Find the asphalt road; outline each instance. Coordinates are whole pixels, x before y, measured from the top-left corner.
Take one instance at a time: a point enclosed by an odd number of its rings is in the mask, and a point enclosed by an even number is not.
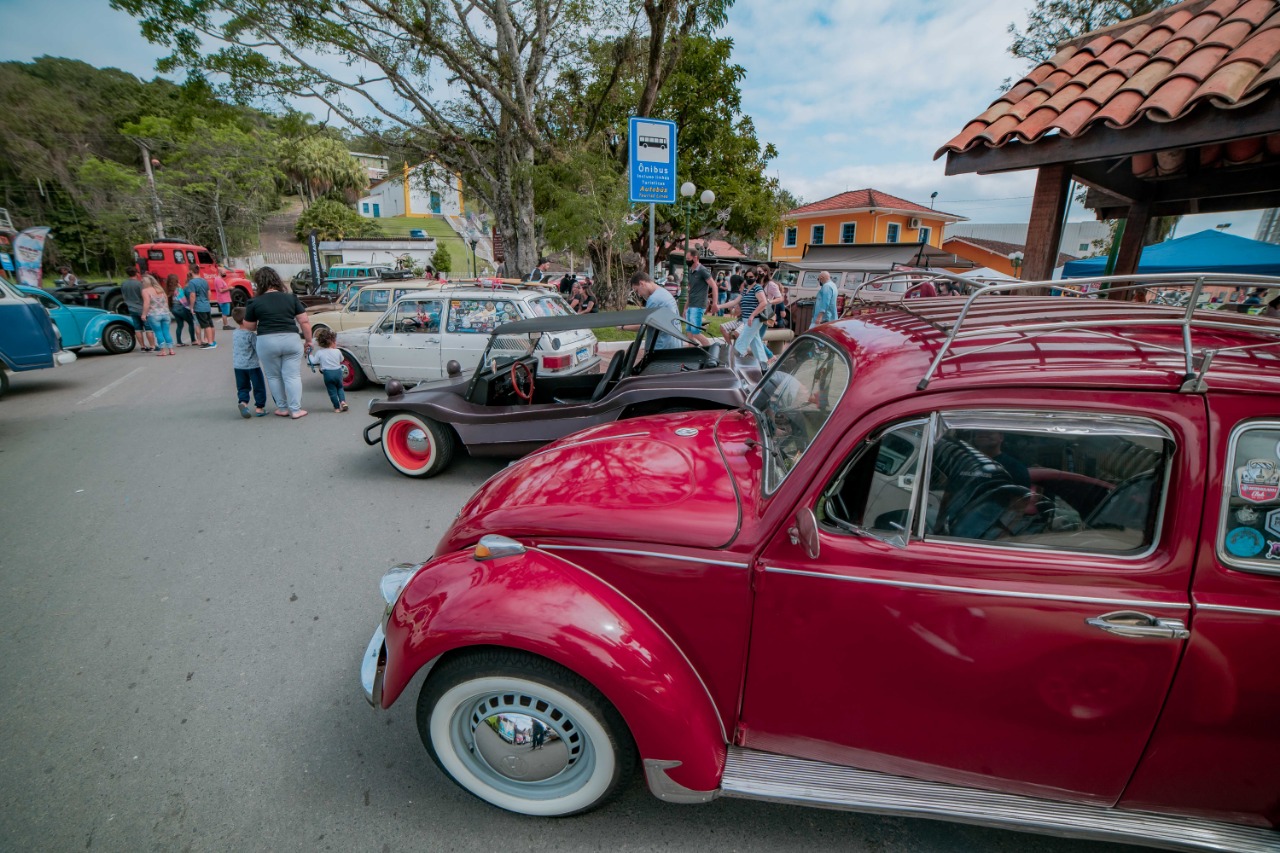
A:
[[[229,332],[218,333],[225,344],[213,351],[179,350],[176,358],[89,352],[68,367],[16,375],[0,407],[0,589],[0,850],[281,850],[288,851],[701,850],[1121,852],[1125,848],[946,824],[726,800],[702,806],[667,806],[649,795],[638,778],[624,797],[601,812],[559,821],[522,818],[496,810],[458,790],[437,771],[420,744],[413,718],[416,683],[390,712],[370,710],[358,687],[359,660],[382,608],[376,582],[388,565],[425,556],[462,503],[500,464],[464,459],[442,477],[423,483],[398,476],[359,436],[371,390],[352,395],[350,414],[332,414],[319,377],[304,373],[306,419],[240,419],[234,401]]]

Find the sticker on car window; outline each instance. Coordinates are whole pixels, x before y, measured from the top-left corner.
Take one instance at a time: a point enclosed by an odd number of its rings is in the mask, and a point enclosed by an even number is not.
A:
[[[1261,553],[1266,546],[1263,536],[1256,529],[1245,527],[1238,527],[1229,531],[1224,540],[1224,546],[1229,553],[1235,556],[1245,558],[1254,557]]]
[[[1271,503],[1280,495],[1280,470],[1275,462],[1265,459],[1251,459],[1236,469],[1237,495],[1244,500],[1254,503]]]
[[[520,319],[513,304],[509,302],[497,302],[489,300],[451,300],[447,328],[447,332],[470,334],[489,334],[500,325]]]

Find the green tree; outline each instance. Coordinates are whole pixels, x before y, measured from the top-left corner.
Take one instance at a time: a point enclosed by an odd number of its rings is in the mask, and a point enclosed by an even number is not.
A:
[[[307,129],[297,136],[287,138],[281,143],[279,165],[288,179],[310,203],[333,191],[339,192],[350,202],[355,202],[368,186],[369,182],[365,170],[350,154],[346,143],[340,139],[319,133],[314,129]]]
[[[112,0],[112,6],[139,17],[145,37],[174,49],[161,69],[183,66],[229,76],[231,90],[246,98],[270,95],[313,97],[364,136],[394,140],[419,163],[432,157],[458,175],[493,214],[512,268],[531,269],[538,255],[532,168],[551,154],[561,140],[559,115],[550,108],[549,86],[565,71],[581,64],[579,47],[618,28],[618,21],[635,21],[628,32],[632,42],[647,39],[644,83],[634,105],[654,101],[663,87],[663,73],[675,65],[688,35],[721,23],[730,0],[523,0],[478,0],[464,4],[455,0],[367,0],[360,4],[274,0],[229,0],[177,3],[170,0]],[[351,69],[367,66],[373,74],[333,70],[332,55],[341,56]],[[222,46],[208,53],[205,39]]]
[[[1060,44],[1097,29],[1143,15],[1169,5],[1176,0],[1037,0],[1028,13],[1025,28],[1020,29],[1013,23],[1009,24],[1008,31],[1013,38],[1009,50],[1015,56],[1036,64],[1048,59],[1056,53]]]
[[[432,265],[437,272],[449,273],[452,272],[452,258],[447,246],[439,244],[435,250],[432,257]]]
[[[305,209],[296,223],[295,234],[299,240],[305,240],[312,229],[318,230],[320,239],[335,240],[350,238],[374,238],[382,236],[380,227],[373,220],[362,217],[344,203],[335,199],[322,198]]]

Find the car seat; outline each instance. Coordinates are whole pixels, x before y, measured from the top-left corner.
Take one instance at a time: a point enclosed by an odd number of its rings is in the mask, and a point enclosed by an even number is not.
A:
[[[933,455],[934,473],[945,476],[945,492],[931,533],[968,539],[992,540],[1022,532],[1028,528],[1028,519],[1013,507],[1024,505],[1032,494],[1029,489],[1013,482],[1005,468],[966,442],[945,437],[935,444]]]

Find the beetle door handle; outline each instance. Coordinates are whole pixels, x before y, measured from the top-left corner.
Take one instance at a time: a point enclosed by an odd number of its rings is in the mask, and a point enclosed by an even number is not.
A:
[[[1181,620],[1159,618],[1136,611],[1117,611],[1097,617],[1085,619],[1086,624],[1120,636],[1137,638],[1189,639],[1190,633]]]

